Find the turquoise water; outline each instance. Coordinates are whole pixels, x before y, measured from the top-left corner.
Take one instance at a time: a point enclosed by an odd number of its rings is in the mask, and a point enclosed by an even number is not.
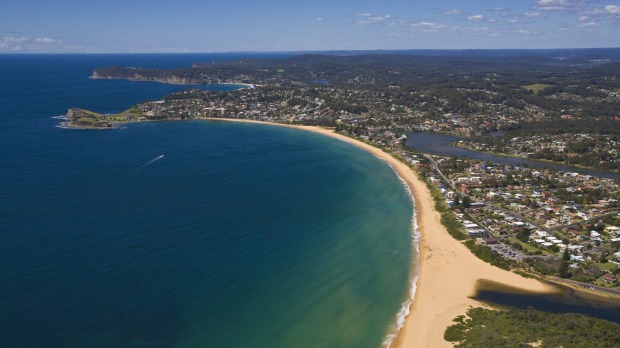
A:
[[[0,56],[0,164],[0,323],[0,347],[380,347],[408,295],[412,242],[411,230],[412,204],[405,189],[391,169],[375,157],[344,142],[308,132],[264,125],[198,121],[131,124],[122,129],[107,131],[70,130],[57,128],[58,120],[51,118],[71,107],[85,107],[101,112],[116,112],[142,100],[155,99],[184,87],[149,83],[86,79],[93,67],[116,64],[147,66],[181,66],[212,57],[162,55],[158,56]],[[209,86],[217,90],[228,86]]]

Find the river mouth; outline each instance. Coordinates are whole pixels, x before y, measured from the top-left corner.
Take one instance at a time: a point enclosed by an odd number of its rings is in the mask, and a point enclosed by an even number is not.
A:
[[[555,313],[578,313],[620,324],[620,297],[608,297],[583,291],[579,291],[569,287],[561,285],[548,283],[556,289],[556,292],[545,294],[528,292],[520,289],[486,280],[479,280],[476,286],[476,293],[471,298],[491,306],[506,309],[533,309],[546,312]]]

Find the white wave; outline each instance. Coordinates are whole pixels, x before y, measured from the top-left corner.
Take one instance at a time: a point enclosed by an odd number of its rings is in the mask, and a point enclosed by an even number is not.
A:
[[[388,334],[383,342],[383,347],[390,347],[394,340],[403,328],[405,321],[410,312],[410,308],[414,300],[417,287],[417,279],[418,281],[420,267],[419,262],[419,246],[421,238],[421,235],[418,228],[415,206],[415,199],[410,188],[402,177],[398,176],[399,180],[400,180],[412,201],[413,205],[413,212],[411,224],[412,242],[412,246],[415,250],[414,258],[412,260],[413,270],[412,268],[409,295],[402,304],[400,309],[396,315],[395,323],[391,326]],[[394,169],[390,164],[390,168]]]

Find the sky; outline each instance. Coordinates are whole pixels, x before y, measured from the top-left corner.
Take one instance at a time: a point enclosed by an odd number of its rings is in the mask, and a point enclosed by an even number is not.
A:
[[[424,1],[416,0],[201,0],[104,0],[5,0],[0,7],[0,53],[188,53],[352,50],[547,48],[575,48],[620,47],[620,0],[487,0],[465,1],[443,0]]]

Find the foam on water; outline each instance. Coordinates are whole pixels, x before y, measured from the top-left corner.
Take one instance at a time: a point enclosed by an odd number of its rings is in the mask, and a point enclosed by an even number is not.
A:
[[[411,224],[412,246],[415,252],[413,253],[411,271],[409,291],[407,297],[402,304],[400,309],[396,315],[395,323],[391,325],[389,332],[383,342],[383,347],[389,347],[393,342],[403,328],[406,319],[410,312],[410,308],[415,298],[417,286],[417,282],[419,275],[419,246],[421,238],[421,234],[418,228],[417,217],[415,206],[415,199],[409,186],[402,177],[398,176],[399,180],[400,180],[412,201],[413,208]],[[389,166],[396,172],[391,164],[388,163]]]

